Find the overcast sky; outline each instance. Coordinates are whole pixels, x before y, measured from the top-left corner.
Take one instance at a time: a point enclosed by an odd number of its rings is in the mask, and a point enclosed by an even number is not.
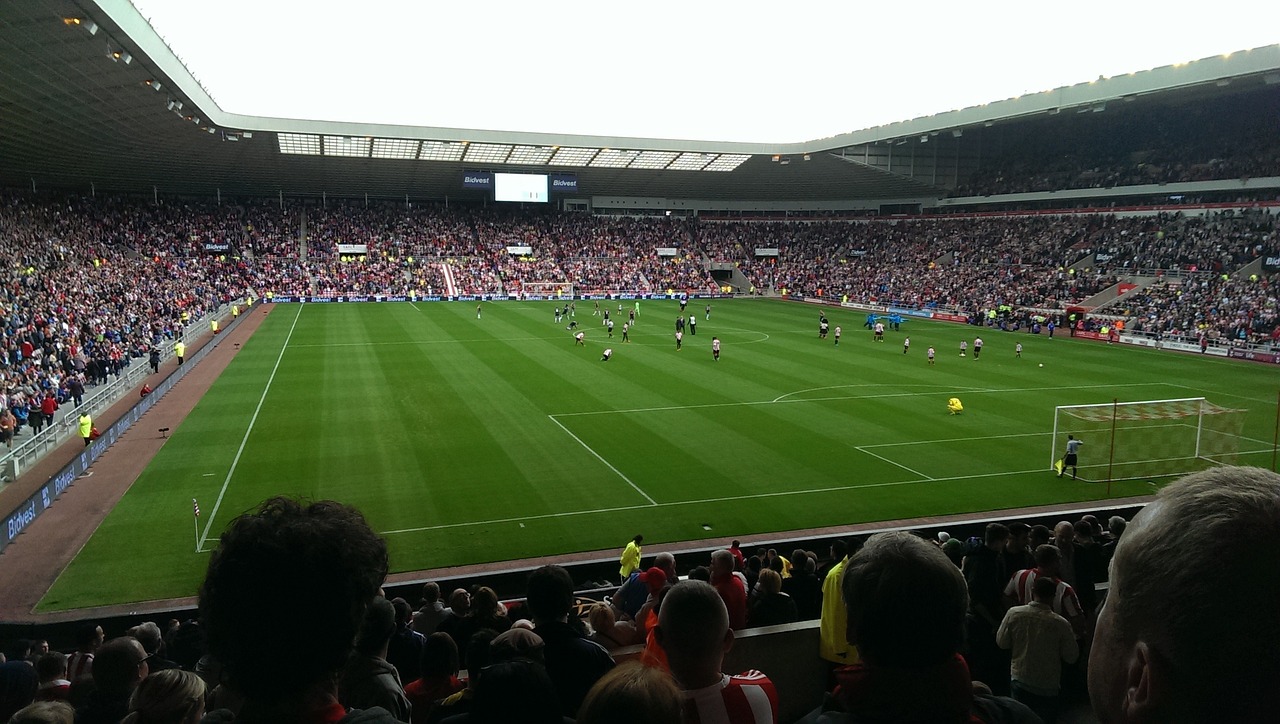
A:
[[[1273,0],[1190,2],[1183,0],[1081,0],[1053,3],[1018,0],[950,1],[845,0],[773,2],[693,0],[514,2],[271,0],[132,0],[226,112],[321,120],[634,137],[779,143],[810,140],[1096,79],[1280,42],[1280,2]]]

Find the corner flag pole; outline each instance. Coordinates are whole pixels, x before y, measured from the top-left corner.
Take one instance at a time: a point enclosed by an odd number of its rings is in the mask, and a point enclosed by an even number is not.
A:
[[[199,527],[198,520],[200,513],[197,499],[193,498],[193,522],[195,533],[195,552],[199,553]]]

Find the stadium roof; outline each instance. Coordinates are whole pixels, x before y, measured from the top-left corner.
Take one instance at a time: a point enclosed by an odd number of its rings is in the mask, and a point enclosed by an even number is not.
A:
[[[887,202],[937,198],[942,192],[931,183],[863,161],[866,147],[935,135],[971,138],[987,127],[1064,111],[1102,110],[1109,100],[1212,103],[1217,97],[1280,82],[1280,45],[1091,82],[801,143],[776,144],[669,140],[401,126],[254,117],[223,112],[128,0],[34,0],[0,4],[0,183],[11,186],[54,187],[189,194],[359,196],[394,198],[481,198],[485,193],[462,190],[463,171],[566,173],[577,176],[581,196],[779,202],[865,200]]]

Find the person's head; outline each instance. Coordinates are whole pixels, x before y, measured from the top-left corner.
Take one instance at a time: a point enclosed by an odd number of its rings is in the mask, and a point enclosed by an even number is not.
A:
[[[123,720],[122,724],[197,724],[204,712],[206,684],[197,674],[177,669],[166,669],[151,674],[142,681],[134,691],[130,701],[130,715]]]
[[[492,650],[490,645],[498,633],[491,629],[481,629],[471,636],[466,645],[466,659],[468,670],[471,675],[468,681],[469,688],[474,688],[480,677],[474,672],[481,672],[489,665],[492,659]]]
[[[456,643],[451,636],[442,632],[437,632],[426,637],[420,653],[420,671],[423,678],[442,678],[456,675],[459,671],[460,666],[459,653]]]
[[[489,722],[525,722],[529,724],[558,724],[562,721],[561,710],[555,686],[542,663],[523,657],[517,657],[488,664],[479,676],[475,689],[474,706],[470,721]]]
[[[440,588],[438,583],[434,582],[429,582],[423,585],[422,592],[422,605],[427,606],[433,605],[440,600]]]
[[[1034,550],[1040,545],[1045,544],[1050,542],[1052,538],[1051,532],[1046,525],[1037,524],[1032,526],[1028,538],[1028,545]]]
[[[492,588],[486,586],[482,586],[477,589],[472,601],[472,610],[475,615],[479,615],[485,617],[493,617],[503,615],[505,611],[496,593]]]
[[[1008,529],[1009,535],[1006,541],[1006,548],[1011,551],[1021,551],[1025,549],[1027,545],[1030,530],[1030,526],[1025,523],[1019,522],[1013,522],[1008,525]]]
[[[456,588],[451,594],[449,598],[449,607],[453,614],[459,616],[464,616],[469,613],[471,606],[471,597],[469,592],[464,588]]]
[[[1050,577],[1044,576],[1039,576],[1034,581],[1032,585],[1032,594],[1035,601],[1051,606],[1055,597],[1057,588],[1057,581]]]
[[[842,539],[837,539],[831,543],[830,550],[832,559],[837,562],[843,560],[848,556],[849,548],[848,542]]]
[[[1110,590],[1099,616],[1089,663],[1089,692],[1095,713],[1102,722],[1146,722],[1265,721],[1274,718],[1275,689],[1280,682],[1280,608],[1273,604],[1280,600],[1280,549],[1274,542],[1280,531],[1280,476],[1258,468],[1219,467],[1188,476],[1162,489],[1155,500],[1136,515],[1117,546],[1111,565]]]
[[[163,640],[160,628],[156,623],[148,621],[134,627],[130,632],[143,646],[146,651],[149,655],[158,653],[163,643]]]
[[[535,632],[521,627],[515,627],[496,635],[490,644],[490,657],[491,664],[516,658],[525,658],[545,665],[544,651],[546,642]]]
[[[401,597],[396,597],[390,601],[394,609],[396,628],[402,630],[408,628],[412,617],[412,609],[407,600]]]
[[[130,636],[124,636],[107,641],[98,648],[93,662],[92,677],[97,690],[118,694],[131,691],[149,674],[148,655],[138,640]]]
[[[675,557],[670,553],[664,552],[656,555],[652,566],[662,570],[666,575],[668,581],[674,581],[678,578],[675,565]]]
[[[693,580],[697,580],[705,582],[710,582],[711,578],[710,569],[706,566],[697,566],[689,571],[688,578]],[[753,557],[749,560],[757,561],[757,565],[756,569],[758,570],[758,560]]]
[[[736,550],[740,549],[740,540],[734,539],[731,543],[730,550]]]
[[[8,724],[74,724],[75,716],[75,710],[70,704],[60,701],[42,701],[33,703],[19,710],[8,720]]]
[[[28,659],[32,650],[32,644],[30,640],[22,638],[12,640],[5,648],[3,652],[7,661],[23,661]]]
[[[592,605],[588,611],[588,621],[593,631],[600,632],[608,632],[612,631],[616,623],[616,617],[611,606],[604,603],[597,603]]]
[[[1049,544],[1044,544],[1037,547],[1033,553],[1037,569],[1046,575],[1055,577],[1060,575],[1061,559],[1061,552],[1056,546]]]
[[[77,650],[91,653],[97,649],[105,640],[104,632],[101,626],[93,623],[85,623],[76,630],[76,642]]]
[[[984,533],[984,542],[987,547],[994,550],[998,550],[1002,548],[1009,536],[1009,529],[1004,525],[1000,523],[989,523],[986,527]]]
[[[721,580],[726,577],[731,575],[735,569],[736,562],[731,552],[726,549],[720,549],[713,552],[711,558],[710,569],[713,580]]]
[[[68,670],[67,656],[63,653],[54,651],[42,655],[36,660],[35,668],[40,682],[54,681],[65,678]]]
[[[728,613],[724,602],[714,587],[701,581],[683,581],[670,588],[661,605],[655,638],[667,654],[672,673],[685,689],[695,689],[708,684],[719,676],[723,655],[731,648],[734,637],[729,625]]]
[[[1074,525],[1068,521],[1061,521],[1054,526],[1053,534],[1055,543],[1061,546],[1074,541],[1075,533]]]
[[[656,722],[680,722],[682,718],[682,697],[679,689],[669,674],[659,668],[642,665],[637,662],[629,662],[616,667],[600,678],[586,695],[575,720],[579,724],[650,724]]]
[[[306,503],[277,496],[231,522],[212,555],[199,598],[199,609],[210,652],[219,660],[229,683],[249,700],[268,704],[293,699],[316,686],[327,686],[346,663],[368,607],[376,595],[388,569],[387,546],[355,508],[332,501]],[[288,652],[290,665],[282,667],[277,659],[262,652]],[[303,604],[280,609],[284,601],[297,601]]]
[[[385,598],[376,597],[367,608],[355,642],[355,649],[358,653],[368,656],[384,657],[390,640],[396,629],[395,612],[394,605]]]
[[[19,710],[32,703],[37,693],[39,684],[37,675],[33,667],[26,661],[18,660],[16,661],[0,662],[0,721],[5,721]]]
[[[1112,516],[1108,519],[1108,530],[1115,539],[1119,539],[1123,534],[1126,529],[1127,525],[1126,519],[1118,515]]]
[[[642,544],[643,540],[643,535],[637,534],[633,539],[633,543],[638,546]]]
[[[777,594],[781,591],[782,581],[781,575],[775,570],[771,568],[761,571],[758,581],[760,592],[765,595]]]
[[[566,620],[573,603],[573,581],[566,569],[555,565],[548,565],[535,570],[530,576],[527,588],[527,605],[536,624]]]
[[[847,639],[858,648],[860,656],[869,664],[908,667],[941,663],[956,654],[964,640],[964,627],[968,597],[965,581],[958,569],[937,547],[909,533],[900,531],[874,534],[846,565],[842,586],[848,616]]]

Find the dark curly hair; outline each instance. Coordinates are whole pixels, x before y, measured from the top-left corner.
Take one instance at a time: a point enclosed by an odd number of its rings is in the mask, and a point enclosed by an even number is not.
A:
[[[199,598],[199,610],[211,654],[222,663],[229,682],[249,699],[266,704],[276,703],[334,675],[346,664],[368,605],[376,595],[389,570],[387,546],[356,508],[332,501],[304,502],[277,496],[234,520],[221,536],[219,548],[213,552]]]

